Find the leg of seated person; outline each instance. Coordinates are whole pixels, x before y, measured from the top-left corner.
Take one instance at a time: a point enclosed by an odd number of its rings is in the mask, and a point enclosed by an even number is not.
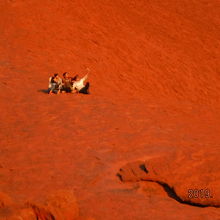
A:
[[[53,93],[56,89],[56,83],[51,83],[51,88],[49,90],[49,94]]]
[[[57,94],[59,94],[61,91],[63,87],[62,83],[58,84],[57,85],[58,90]]]

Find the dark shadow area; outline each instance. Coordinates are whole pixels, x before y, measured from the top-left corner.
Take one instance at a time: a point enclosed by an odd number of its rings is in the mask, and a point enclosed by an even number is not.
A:
[[[48,94],[49,90],[47,89],[41,89],[37,91],[43,93]]]
[[[116,175],[120,180],[120,181],[124,182],[123,181],[121,174],[117,173]]]
[[[148,173],[148,171],[145,166],[145,164],[142,164],[138,167],[140,167],[140,169],[147,173]]]

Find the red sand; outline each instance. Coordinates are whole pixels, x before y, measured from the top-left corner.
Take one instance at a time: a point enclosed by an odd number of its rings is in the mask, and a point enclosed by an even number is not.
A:
[[[129,162],[138,161],[146,161],[165,155],[169,163],[169,155],[177,152],[189,154],[186,163],[188,172],[178,178],[179,184],[195,179],[199,180],[206,187],[220,188],[220,171],[214,168],[219,165],[220,140],[219,136],[220,128],[219,106],[220,84],[219,66],[220,50],[220,4],[218,0],[183,0],[179,1],[145,0],[108,0],[104,1],[98,0],[53,0],[5,0],[0,2],[0,84],[1,88],[0,99],[1,110],[0,119],[0,190],[13,198],[19,205],[29,201],[39,202],[52,192],[65,189],[74,190],[79,206],[81,219],[91,218],[105,220],[184,219],[220,219],[220,209],[213,207],[203,208],[180,203],[169,197],[156,182],[140,182],[122,183],[116,175],[119,169]],[[61,73],[68,71],[72,74],[79,73],[82,77],[87,66],[92,70],[89,79],[91,86],[91,95],[87,96],[70,94],[48,95],[44,92],[48,84],[48,77],[56,72]],[[216,201],[219,192],[213,190],[209,205]],[[158,161],[157,168],[163,168],[163,164]],[[178,156],[170,160],[181,161]],[[178,167],[173,162],[175,170],[178,174]],[[201,186],[193,185],[195,189]],[[195,169],[198,165],[198,174]]]

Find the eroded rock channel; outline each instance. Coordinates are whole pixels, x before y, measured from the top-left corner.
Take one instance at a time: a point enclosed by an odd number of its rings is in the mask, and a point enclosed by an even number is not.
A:
[[[217,173],[217,168],[215,167],[215,163],[207,163],[208,158],[201,160],[193,160],[189,157],[183,153],[177,153],[167,156],[163,156],[155,158],[145,161],[136,161],[128,163],[121,167],[117,175],[122,182],[136,182],[145,181],[154,182],[160,185],[164,190],[168,196],[172,198],[181,203],[201,207],[214,207],[219,208],[220,204],[219,177]]]

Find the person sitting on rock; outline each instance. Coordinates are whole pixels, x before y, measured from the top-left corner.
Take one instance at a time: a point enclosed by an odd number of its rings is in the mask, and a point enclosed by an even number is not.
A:
[[[49,80],[49,94],[51,94],[56,91],[57,91],[57,94],[59,94],[62,88],[62,80],[59,76],[58,73],[55,73],[54,76],[50,77]]]
[[[89,94],[89,87],[90,85],[88,81],[84,86],[84,84],[85,82],[88,77],[88,74],[86,74],[83,78],[79,79],[78,74],[75,79],[73,79],[72,91],[77,93]]]
[[[62,83],[63,81],[63,86],[62,90],[65,92],[72,92],[73,90],[73,81],[77,79],[75,78],[78,76],[72,77],[71,78],[67,72],[65,72],[64,74],[63,72],[63,76]]]

